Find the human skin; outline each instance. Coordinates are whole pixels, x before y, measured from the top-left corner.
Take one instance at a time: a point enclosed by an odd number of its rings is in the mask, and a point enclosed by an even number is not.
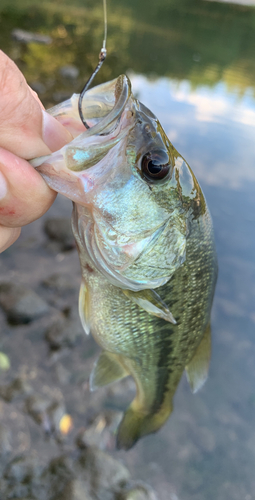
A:
[[[13,61],[0,50],[0,253],[9,247],[18,237],[23,226],[41,217],[51,206],[56,196],[55,192],[50,189],[37,171],[26,161],[35,157],[46,155],[61,148],[73,138],[66,128],[45,112],[44,108],[37,95],[28,85],[24,77]]]

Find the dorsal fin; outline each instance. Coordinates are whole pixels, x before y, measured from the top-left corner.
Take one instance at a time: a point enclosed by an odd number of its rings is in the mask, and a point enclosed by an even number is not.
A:
[[[195,393],[201,388],[207,379],[210,360],[211,354],[211,334],[210,323],[207,327],[203,337],[195,352],[194,356],[186,367],[186,373],[189,384],[192,392]]]
[[[129,290],[123,290],[124,294],[131,300],[145,310],[150,314],[154,315],[174,324],[176,324],[176,321],[168,307],[165,303],[155,291],[151,289],[147,289],[136,292]]]
[[[121,379],[129,375],[129,374],[124,367],[121,362],[121,357],[106,351],[102,351],[99,357],[95,363],[92,371],[90,377],[90,390],[93,391],[99,387],[104,386]]]

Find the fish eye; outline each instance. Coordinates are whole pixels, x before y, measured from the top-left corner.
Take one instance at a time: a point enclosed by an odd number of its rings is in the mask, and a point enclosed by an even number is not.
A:
[[[169,157],[165,151],[153,152],[149,152],[144,155],[141,162],[141,166],[142,172],[145,178],[151,181],[155,181],[164,179],[169,173],[171,167],[169,163]]]

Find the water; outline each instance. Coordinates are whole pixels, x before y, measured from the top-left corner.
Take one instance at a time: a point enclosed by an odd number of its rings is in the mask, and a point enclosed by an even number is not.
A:
[[[255,344],[254,340],[255,320],[255,196],[255,151],[254,144],[255,122],[255,30],[255,8],[249,6],[201,1],[154,0],[124,1],[111,0],[108,5],[109,21],[108,58],[97,78],[97,82],[112,78],[123,72],[128,72],[136,96],[156,114],[174,145],[191,166],[203,189],[213,217],[219,264],[219,275],[212,315],[213,348],[209,379],[201,391],[193,396],[184,377],[181,382],[175,397],[173,414],[167,423],[157,434],[141,440],[129,453],[115,452],[128,466],[133,476],[149,482],[158,494],[159,500],[255,500],[254,468],[255,464]],[[15,59],[47,106],[80,89],[96,61],[102,38],[102,12],[100,2],[75,1],[72,8],[63,1],[56,1],[51,4],[27,0],[2,2],[0,9],[1,34],[0,46]],[[51,49],[47,46],[32,44],[26,46],[11,40],[10,31],[16,27],[52,35],[54,41]],[[67,64],[79,68],[79,77],[72,80],[61,77],[58,69]]]

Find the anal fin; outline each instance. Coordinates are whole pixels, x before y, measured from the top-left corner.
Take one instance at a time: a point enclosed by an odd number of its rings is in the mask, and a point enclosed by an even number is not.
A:
[[[189,384],[192,392],[195,393],[201,388],[207,379],[210,360],[211,354],[211,334],[210,323],[207,327],[203,337],[195,352],[194,356],[186,367],[186,373]]]
[[[99,387],[104,386],[121,379],[129,375],[129,374],[126,370],[122,364],[119,356],[106,351],[102,351],[99,357],[95,363],[92,371],[90,377],[90,390],[93,391]]]

